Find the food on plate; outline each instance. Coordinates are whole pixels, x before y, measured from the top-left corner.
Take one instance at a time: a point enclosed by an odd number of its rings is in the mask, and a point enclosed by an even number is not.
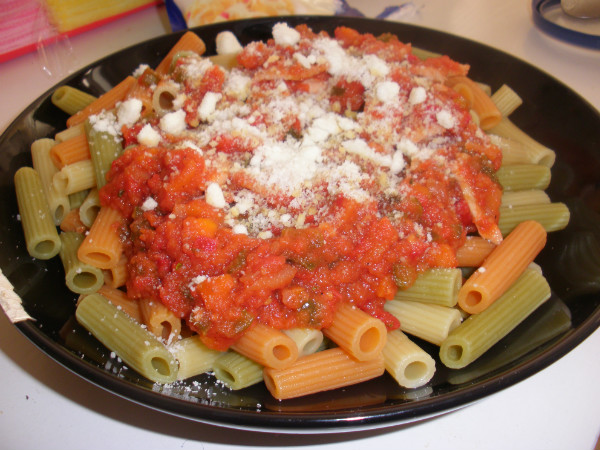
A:
[[[468,78],[469,66],[440,55],[418,57],[423,53],[388,33],[377,37],[340,26],[332,36],[301,25],[293,28],[282,22],[273,26],[273,39],[241,45],[230,31],[217,36],[218,56],[204,56],[205,45],[193,32],[186,32],[155,69],[143,65],[110,91],[97,98],[69,94],[67,86],[54,101],[70,113],[67,130],[44,142],[43,159],[20,171],[40,173],[35,202],[47,201],[51,226],[44,227],[53,250],[36,257],[51,257],[68,241],[67,268],[73,280],[73,267],[86,275],[73,291],[81,294],[75,317],[126,363],[154,382],[165,383],[211,371],[225,385],[239,389],[263,380],[275,398],[285,399],[352,384],[382,375],[386,369],[402,386],[413,388],[426,384],[433,376],[436,361],[408,336],[426,340],[441,348],[440,359],[450,367],[463,367],[483,353],[550,296],[548,283],[531,265],[546,241],[546,233],[567,226],[569,209],[544,195],[555,153],[521,134],[507,117],[521,102],[507,86],[490,95],[485,86]],[[121,335],[110,324],[113,318],[128,318],[144,332]],[[490,340],[472,330],[480,323],[496,323],[498,330]],[[20,206],[29,204],[27,188],[15,179]],[[36,217],[28,212],[22,222],[28,242]],[[152,349],[165,347],[173,357],[146,349],[146,334],[151,333]],[[536,297],[527,307],[516,308],[524,296]],[[67,98],[76,98],[78,109],[60,104]],[[461,267],[475,270],[463,284]],[[507,191],[532,194],[505,197]]]

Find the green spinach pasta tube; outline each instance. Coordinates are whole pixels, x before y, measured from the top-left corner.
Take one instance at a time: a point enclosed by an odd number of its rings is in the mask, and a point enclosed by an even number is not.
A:
[[[186,379],[213,370],[214,361],[221,355],[221,352],[209,348],[201,341],[197,335],[195,335],[177,341],[171,345],[170,350],[178,360],[179,364],[178,379]]]
[[[77,256],[77,250],[84,238],[82,234],[74,232],[63,232],[60,235],[62,245],[59,254],[65,270],[65,278],[67,287],[73,292],[81,294],[90,294],[95,292],[104,284],[104,276],[102,270],[80,261]]]
[[[112,161],[118,157],[122,153],[123,149],[121,142],[116,139],[109,131],[100,131],[93,126],[89,119],[85,121],[84,126],[89,145],[91,160],[94,167],[98,190],[106,184],[106,174],[110,168]]]
[[[53,185],[53,177],[58,171],[53,162],[50,156],[50,151],[56,142],[52,139],[45,138],[34,141],[31,146],[31,154],[33,167],[39,175],[55,225],[59,225],[71,208],[69,198],[64,192],[62,193],[56,190]]]
[[[508,365],[529,352],[534,351],[572,327],[570,310],[558,297],[554,297],[546,302],[510,333],[502,342],[502,353],[490,355],[485,354],[472,364],[462,369],[453,371],[449,374],[448,381],[452,384],[460,384],[469,382],[478,377],[488,375],[493,371]]]
[[[58,254],[61,246],[60,240],[43,188],[39,174],[32,167],[22,167],[15,173],[14,180],[16,195],[27,248],[30,256],[40,259],[50,259]]]
[[[245,388],[263,381],[263,367],[259,364],[248,358],[234,351],[228,351],[217,358],[213,365],[214,374],[217,379],[225,384],[232,390],[237,390]]]
[[[73,115],[94,101],[97,97],[73,87],[64,85],[58,88],[52,95],[51,100],[53,104],[68,114]]]
[[[127,366],[153,381],[159,383],[169,383],[177,380],[178,364],[175,358],[161,341],[149,331],[133,320],[125,313],[112,304],[100,294],[95,293],[86,296],[79,302],[75,315],[78,322],[93,334],[96,338],[120,357]]]
[[[481,313],[472,315],[460,325],[454,329],[442,343],[440,349],[440,359],[447,367],[456,369],[463,368],[475,360],[513,329],[551,296],[550,288],[546,280],[538,271],[528,268],[510,288],[499,298]]]
[[[549,186],[551,175],[550,168],[544,165],[532,164],[516,164],[503,166],[497,171],[496,175],[500,184],[508,191],[514,191],[530,189],[539,189],[544,190]]]
[[[457,308],[421,302],[394,299],[386,302],[384,307],[386,311],[392,314],[400,321],[402,330],[406,333],[417,337],[439,346],[453,329],[457,327],[462,322],[462,317],[459,309]]]
[[[565,228],[569,221],[570,217],[570,213],[568,208],[564,203],[558,202],[553,203],[507,206],[500,206],[500,216],[498,226],[501,232],[505,236],[508,234],[520,223],[527,220],[533,220],[539,222],[544,228],[548,232],[556,231]]]
[[[398,291],[395,297],[398,300],[405,300],[418,301],[446,306],[452,306],[456,305],[458,297],[458,292],[462,283],[462,271],[458,268],[437,268],[426,271],[417,278],[413,285],[406,289]]]
[[[556,155],[554,151],[546,147],[538,142],[518,127],[507,117],[503,117],[499,124],[488,131],[492,134],[511,139],[521,143],[523,146],[523,151],[527,156],[528,160],[533,164],[537,164],[544,165],[548,167],[552,167],[556,159]]]

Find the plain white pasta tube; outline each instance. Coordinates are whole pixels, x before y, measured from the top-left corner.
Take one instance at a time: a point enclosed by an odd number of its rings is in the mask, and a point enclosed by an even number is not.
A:
[[[80,219],[85,226],[91,227],[98,214],[101,205],[100,204],[99,194],[97,188],[91,189],[86,197],[80,206],[79,213]]]
[[[55,139],[56,143],[60,143],[84,133],[85,133],[83,124],[78,124],[61,131],[55,134]]]
[[[53,176],[53,184],[56,190],[60,193],[64,193],[68,195],[73,193],[92,188],[96,186],[96,180],[93,165],[91,160],[83,160],[65,166]]]
[[[522,104],[523,102],[522,98],[511,88],[508,85],[504,84],[490,97],[496,106],[503,116],[508,116]]]
[[[399,385],[408,388],[416,388],[424,385],[432,378],[435,372],[435,362],[431,356],[408,338],[401,330],[395,330],[388,333],[386,344],[383,350],[383,354],[385,367],[388,372],[397,381]]]
[[[283,330],[284,333],[294,340],[298,348],[299,357],[307,355],[316,352],[320,348],[323,341],[323,334],[320,330],[308,328],[291,328],[293,329]]]
[[[462,320],[461,314],[457,308],[404,300],[398,300],[394,299],[385,303],[384,309],[396,317],[400,322],[402,330],[406,333],[417,337],[436,345],[441,345],[450,332],[460,324]]]
[[[163,115],[173,110],[175,101],[179,93],[179,86],[175,82],[169,81],[163,81],[158,84],[152,96],[152,107],[159,115]]]

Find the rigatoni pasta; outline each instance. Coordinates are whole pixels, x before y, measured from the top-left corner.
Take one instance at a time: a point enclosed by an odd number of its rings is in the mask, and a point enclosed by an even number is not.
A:
[[[263,366],[277,368],[281,368],[289,366],[298,358],[298,349],[294,341],[282,332],[258,323],[245,333],[236,343],[231,346],[234,350],[241,354],[250,358]]]
[[[53,178],[58,171],[57,167],[53,165],[51,157],[51,151],[56,145],[55,141],[51,139],[46,138],[33,141],[31,148],[32,164],[33,168],[39,175],[41,184],[46,196],[47,203],[55,224],[59,225],[65,216],[72,208],[68,196],[65,192],[61,192],[53,185]]]
[[[319,330],[311,328],[293,328],[282,331],[287,335],[295,342],[298,349],[298,356],[301,357],[323,349],[322,347],[323,343],[323,333]]]
[[[48,206],[40,177],[34,169],[27,167],[23,167],[16,172],[14,179],[16,195],[20,214],[20,218],[24,233],[27,247],[29,254],[38,259],[49,259],[57,255],[60,250],[60,239],[54,223],[53,216]]]
[[[222,352],[217,351],[209,348],[196,336],[191,336],[175,341],[170,347],[170,351],[173,353],[179,364],[177,376],[178,380],[182,380],[209,372],[213,370],[215,361],[221,356]]]
[[[107,347],[115,351],[124,362],[130,367],[149,379],[161,383],[167,383],[177,380],[178,364],[176,360],[163,343],[158,340],[154,335],[140,326],[123,312],[113,305],[100,294],[95,293],[85,296],[79,303],[76,310],[77,321],[90,331],[93,335]]]
[[[118,264],[121,258],[123,250],[123,246],[120,237],[120,228],[122,217],[119,211],[106,207],[100,209],[96,219],[78,250],[78,256],[80,260],[86,263],[102,269],[110,269]]]
[[[86,107],[91,103],[97,99],[95,96],[81,90],[68,85],[64,85],[55,90],[51,97],[51,100],[53,104],[68,114],[73,115]]]
[[[521,101],[506,85],[491,98],[489,87],[468,77],[468,66],[429,53],[426,60],[416,59],[411,47],[388,35],[384,41],[340,26],[333,38],[301,26],[293,29],[281,22],[273,27],[273,41],[230,46],[220,56],[204,58],[205,44],[192,32],[185,33],[155,69],[143,67],[100,98],[70,103],[69,129],[46,146],[54,161],[42,199],[49,203],[52,188],[73,199],[60,248],[67,272],[96,268],[96,282],[82,296],[75,311],[79,321],[134,369],[155,382],[164,383],[210,373],[230,389],[243,389],[263,380],[275,399],[286,399],[378,378],[386,369],[401,387],[414,388],[428,384],[435,369],[432,357],[411,340],[413,336],[440,348],[449,367],[473,360],[491,343],[479,336],[472,345],[452,342],[465,329],[495,314],[507,330],[504,310],[485,317],[497,301],[521,289],[519,275],[543,285],[541,272],[527,269],[545,242],[545,231],[566,226],[569,211],[559,207],[553,219],[532,213],[537,207],[556,208],[543,191],[549,184],[553,153],[515,133],[505,133],[506,117]],[[151,355],[138,347],[150,335]],[[392,51],[379,53],[365,50],[373,45]],[[124,335],[110,332],[121,326],[128,328]],[[497,137],[485,135],[481,129],[497,132]],[[462,284],[470,268],[474,274]]]
[[[105,284],[98,289],[97,293],[101,295],[105,298],[118,309],[121,310],[138,323],[142,324],[142,317],[139,305],[139,301],[130,299],[124,291],[118,289]]]
[[[423,386],[433,377],[435,370],[435,361],[430,355],[413,342],[400,330],[395,330],[388,333],[388,338],[383,351],[384,362],[386,370],[398,383],[401,386],[409,388],[415,388]]]
[[[129,76],[109,91],[105,93],[71,116],[67,121],[67,126],[72,127],[82,123],[90,116],[99,113],[104,110],[110,110],[121,100],[136,81],[134,77]]]
[[[401,324],[401,328],[404,332],[439,346],[453,329],[457,327],[462,321],[461,313],[457,308],[414,301],[394,299],[385,303],[385,309],[399,320]]]
[[[263,380],[263,367],[253,360],[234,351],[230,350],[218,356],[213,363],[213,370],[216,378],[233,390],[239,390],[257,384]]]
[[[264,370],[264,380],[267,388],[275,398],[282,400],[315,393],[320,391],[338,388],[362,382],[382,375],[385,369],[382,355],[374,359],[365,361],[357,361],[339,348],[333,348],[299,358],[294,364],[284,369],[278,369],[268,368]]]
[[[64,266],[66,283],[70,290],[79,294],[88,294],[96,292],[104,283],[104,276],[101,269],[81,262],[77,256],[77,251],[84,238],[82,234],[75,232],[64,232],[60,234],[61,244],[59,255]]]
[[[535,221],[541,224],[547,232],[557,231],[565,228],[569,222],[570,217],[570,213],[566,204],[559,202],[552,202],[550,203],[541,203],[510,206],[501,206],[498,225],[503,235],[507,235],[520,223],[527,220]]]
[[[476,359],[513,329],[539,306],[551,296],[550,288],[545,278],[536,271],[531,269],[526,269],[516,282],[496,301],[489,308],[478,314],[472,315],[459,326],[452,331],[440,346],[440,358],[445,365],[451,368],[463,368]]]
[[[509,118],[503,117],[499,124],[488,131],[493,135],[497,135],[515,140],[523,145],[523,151],[528,155],[529,161],[533,164],[539,164],[549,167],[553,167],[556,157],[555,152],[541,144],[532,138],[515,125]]]
[[[91,165],[93,169],[95,177],[95,186],[99,189],[106,183],[106,175],[112,162],[116,158],[120,155],[123,149],[121,143],[115,139],[111,131],[105,130],[102,128],[97,128],[93,126],[88,119],[84,124],[86,136],[89,144],[89,149],[91,160]]]
[[[147,327],[149,331],[166,342],[169,343],[176,339],[181,333],[181,319],[168,309],[161,303],[151,300],[141,298],[138,302],[142,321]]]
[[[490,305],[514,283],[527,266],[531,263],[546,244],[547,233],[539,223],[534,221],[526,221],[519,224],[490,254],[483,263],[460,288],[458,295],[458,304],[465,311],[471,314],[480,313]]]
[[[381,321],[350,305],[340,305],[336,312],[332,326],[323,329],[323,333],[359,361],[371,360],[381,353],[386,341],[386,330],[384,325]]]
[[[545,190],[549,185],[551,176],[549,167],[543,165],[531,164],[519,164],[521,165],[502,166],[497,173],[498,180],[505,190],[510,191],[514,191],[532,189]]]
[[[441,305],[450,307],[456,305],[458,298],[458,293],[462,283],[462,273],[460,269],[456,268],[435,268],[422,273],[411,287],[399,290],[396,294],[395,299],[402,300],[410,300]]]
[[[62,141],[51,148],[50,157],[57,168],[62,169],[64,166],[85,160],[90,159],[90,153],[87,136],[83,133],[81,133]]]

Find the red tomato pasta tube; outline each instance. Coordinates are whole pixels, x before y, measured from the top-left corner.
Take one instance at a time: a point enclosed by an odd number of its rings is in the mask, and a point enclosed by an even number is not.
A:
[[[495,248],[495,244],[485,239],[478,236],[468,236],[464,244],[458,248],[456,253],[457,263],[458,267],[479,267],[483,262]]]
[[[181,51],[193,51],[200,55],[204,53],[206,49],[205,45],[201,38],[191,31],[188,31],[182,35],[178,42],[175,44],[166,56],[156,68],[156,73],[163,75],[170,71],[172,59],[175,54]]]
[[[87,138],[85,134],[80,134],[62,142],[58,143],[51,148],[50,152],[50,156],[53,162],[58,169],[62,169],[64,166],[78,162],[83,160],[90,159],[90,152]]]
[[[122,255],[117,265],[109,269],[104,269],[104,280],[105,284],[111,287],[116,288],[120,287],[125,285],[127,277],[127,259],[125,255]]]
[[[298,358],[298,349],[294,341],[288,336],[280,331],[259,323],[257,323],[242,336],[231,348],[241,354],[266,367],[279,368],[283,368],[291,365]]]
[[[73,209],[66,213],[61,221],[59,226],[62,232],[67,232],[71,231],[83,234],[87,231],[87,227],[81,222],[78,209]]]
[[[477,314],[484,310],[509,288],[526,268],[535,258],[545,245],[547,232],[537,221],[525,221],[520,224],[508,235],[504,241],[493,250],[481,266],[463,285],[459,292],[458,304],[465,311],[471,314]]]
[[[139,299],[139,306],[142,318],[142,322],[146,325],[149,331],[166,342],[170,342],[175,338],[180,335],[181,329],[181,319],[177,316],[165,306],[157,301],[145,299]]]
[[[501,121],[502,117],[500,112],[492,100],[481,88],[477,83],[467,77],[461,76],[448,78],[446,84],[452,87],[456,86],[458,91],[470,103],[471,107],[478,115],[480,122],[480,126],[484,131],[494,127]]]
[[[334,317],[333,324],[329,327],[323,330],[324,335],[329,338],[355,358],[360,361],[364,361],[377,358],[385,345],[387,333],[385,326],[381,321],[358,309],[348,304],[343,304],[339,306]]]
[[[357,361],[340,348],[333,348],[299,358],[293,365],[285,369],[279,369],[265,368],[264,373],[264,381],[269,392],[276,398],[282,400],[334,389],[362,382],[382,375],[385,369],[382,354],[373,359],[366,361]]]
[[[102,207],[88,234],[78,250],[78,256],[81,261],[96,267],[103,269],[110,269],[118,264],[122,254],[122,245],[119,234],[119,227],[122,219],[121,215],[117,210],[107,207]]]
[[[106,298],[111,303],[124,312],[130,317],[139,323],[142,323],[142,318],[138,300],[131,300],[124,291],[111,287],[105,284],[99,288],[97,292]]]

